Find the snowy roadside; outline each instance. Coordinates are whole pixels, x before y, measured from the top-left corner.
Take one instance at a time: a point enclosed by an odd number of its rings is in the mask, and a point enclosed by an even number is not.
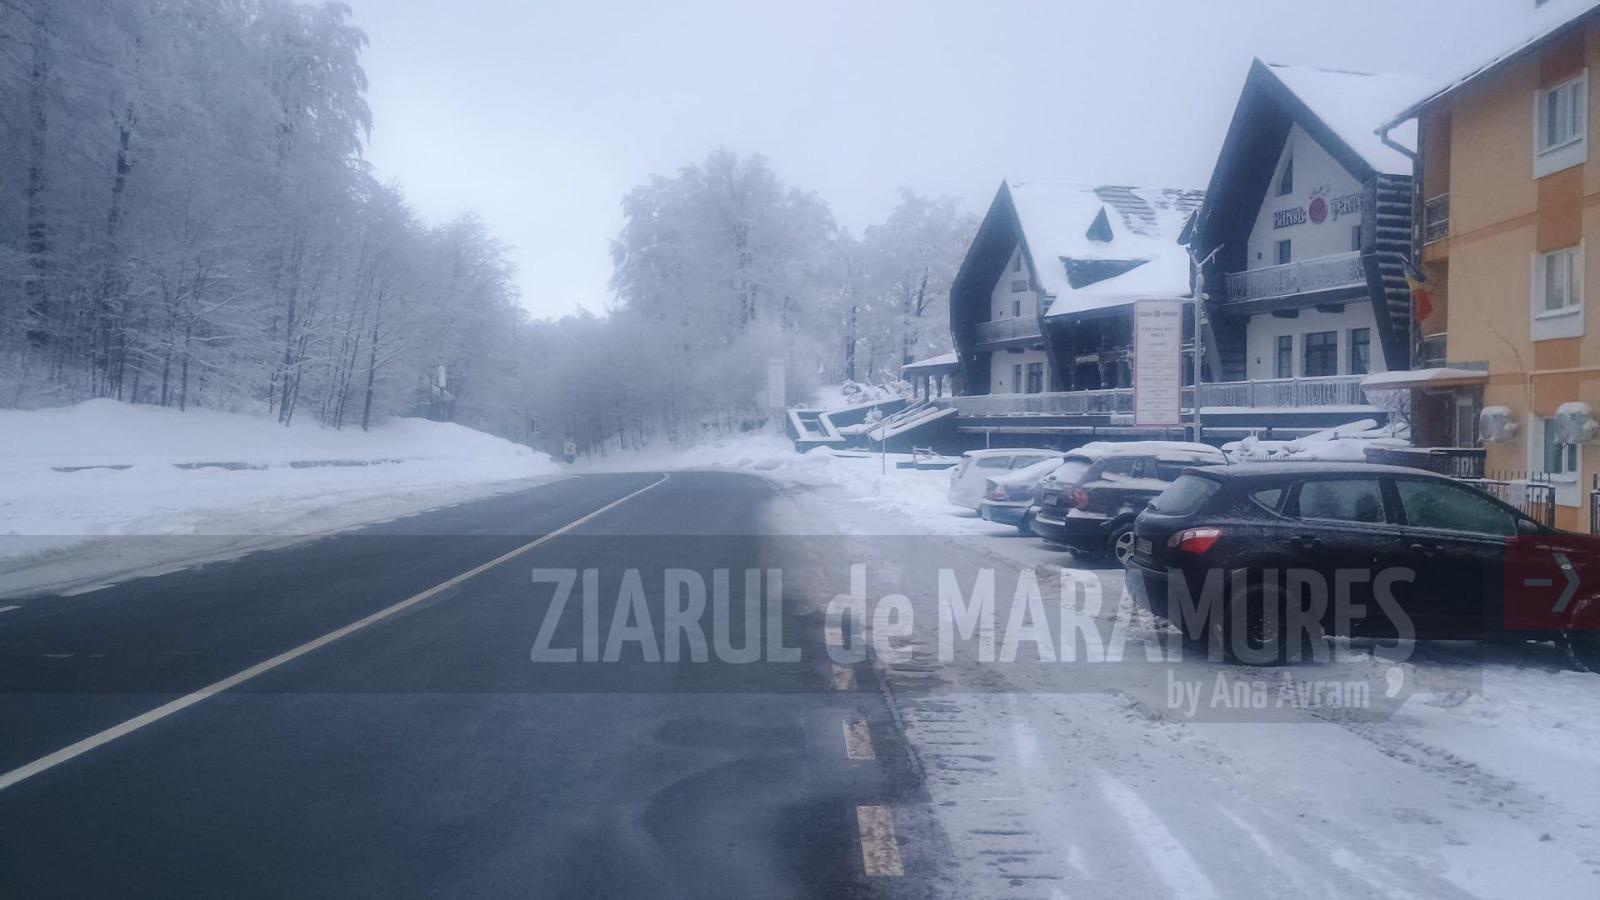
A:
[[[323,429],[309,423],[286,429],[269,420],[205,410],[178,411],[98,400],[59,409],[0,412],[0,430],[7,438],[0,452],[0,597],[45,590],[70,591],[271,546],[518,488],[558,476],[562,470],[544,454],[458,425],[410,419],[390,421],[370,431]]]
[[[1352,895],[1515,896],[1525,892],[1534,871],[1543,896],[1590,897],[1600,888],[1600,677],[1569,671],[1551,646],[1424,645],[1399,666],[1347,645],[1342,665],[1288,672],[1296,680],[1354,676],[1382,686],[1392,676],[1407,687],[1384,716],[1343,715],[1336,709],[1294,709],[1231,721],[1191,721],[1170,707],[1171,677],[1207,687],[1221,680],[1278,682],[1282,670],[1256,670],[1194,658],[1151,665],[1098,666],[1085,662],[1012,667],[919,659],[879,667],[894,694],[905,732],[926,774],[933,814],[954,852],[953,877],[971,895],[1032,897],[1092,894],[1112,884],[1176,896]],[[904,572],[919,565],[1010,568],[1071,566],[1071,557],[957,510],[944,501],[945,472],[900,470],[872,458],[764,453],[758,441],[743,439],[688,459],[656,459],[653,463],[743,469],[767,476],[783,489],[771,525],[778,534],[847,536],[873,571]],[[1095,570],[1107,602],[1097,615],[1080,609],[1053,627],[1125,628],[1127,659],[1139,658],[1165,638],[1155,621],[1120,604],[1122,572]],[[927,652],[934,643],[935,598],[913,595],[918,626],[910,646]],[[873,540],[881,535],[926,535],[898,545]],[[996,617],[1006,624],[1009,595],[1002,591]],[[818,556],[816,567],[837,569],[838,558]],[[925,559],[900,556],[908,545]]]

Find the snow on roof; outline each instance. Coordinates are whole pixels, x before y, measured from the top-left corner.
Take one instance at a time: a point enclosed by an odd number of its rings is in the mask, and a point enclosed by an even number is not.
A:
[[[1397,175],[1413,173],[1410,157],[1382,143],[1376,132],[1390,111],[1425,88],[1429,79],[1413,75],[1368,73],[1268,63],[1266,67],[1347,145],[1378,172]],[[1389,138],[1413,150],[1416,146],[1415,123],[1393,129]]]
[[[952,351],[944,354],[915,361],[902,366],[902,372],[930,368],[939,368],[949,366],[954,366],[958,364],[958,354]]]
[[[1201,443],[1174,441],[1096,441],[1069,451],[1069,456],[1099,460],[1098,459],[1122,456],[1194,457],[1222,459],[1224,454],[1218,448]]]
[[[1485,60],[1481,60],[1444,79],[1432,81],[1411,95],[1409,105],[1383,124],[1390,125],[1414,118],[1421,109],[1542,42],[1582,17],[1600,8],[1600,0],[1551,0],[1536,9],[1513,34],[1502,50]]]
[[[1363,390],[1376,390],[1481,383],[1488,379],[1487,371],[1446,367],[1392,371],[1369,375],[1363,378],[1360,385]]]
[[[1020,181],[1007,184],[1041,292],[1053,299],[1048,315],[1088,311],[1148,298],[1189,297],[1190,289],[1188,250],[1176,243],[1188,215],[1200,205],[1200,191],[1038,181]],[[1124,272],[1074,287],[1067,270],[1067,260],[1135,263]],[[1103,211],[1111,239],[1097,241],[1089,233]]]

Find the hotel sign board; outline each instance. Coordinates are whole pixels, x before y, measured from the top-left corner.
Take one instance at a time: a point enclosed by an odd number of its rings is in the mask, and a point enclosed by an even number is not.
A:
[[[1140,300],[1135,303],[1134,378],[1133,405],[1135,426],[1182,426],[1182,384],[1183,303],[1179,300]]]

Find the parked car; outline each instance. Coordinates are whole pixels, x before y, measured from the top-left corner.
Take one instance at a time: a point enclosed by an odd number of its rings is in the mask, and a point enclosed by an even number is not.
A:
[[[1024,534],[1032,534],[1031,526],[1035,496],[1040,482],[1064,463],[1064,457],[1056,456],[1015,471],[989,477],[985,480],[984,491],[979,511],[982,518],[1001,524],[1013,525]]]
[[[1080,557],[1113,557],[1118,564],[1125,563],[1131,551],[1134,518],[1188,467],[1228,462],[1221,450],[1205,444],[1169,441],[1094,442],[1069,452],[1062,465],[1040,483],[1032,515],[1031,530],[1048,541],[1066,546]]]
[[[1194,637],[1245,635],[1252,662],[1278,662],[1303,652],[1303,645],[1321,634],[1448,639],[1558,640],[1580,666],[1600,672],[1600,557],[1593,537],[1555,531],[1475,488],[1422,470],[1369,464],[1301,462],[1252,464],[1188,469],[1137,517],[1127,585],[1137,601]],[[1291,569],[1320,578],[1329,588],[1327,610],[1306,628],[1287,633],[1289,596],[1277,585],[1282,573]],[[1202,615],[1207,575],[1230,588],[1241,569],[1244,588]],[[1187,588],[1189,601],[1173,606],[1169,588]],[[1337,598],[1340,577],[1349,601]]]
[[[948,498],[952,504],[976,511],[980,509],[986,480],[992,476],[1027,467],[1047,459],[1061,457],[1062,451],[1008,448],[965,451],[960,462],[951,472]]]

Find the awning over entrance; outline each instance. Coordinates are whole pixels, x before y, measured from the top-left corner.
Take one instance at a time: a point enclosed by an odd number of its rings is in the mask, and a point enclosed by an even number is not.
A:
[[[1481,385],[1487,382],[1488,372],[1484,371],[1449,367],[1438,367],[1425,369],[1393,371],[1369,375],[1362,380],[1361,387],[1363,391],[1377,390],[1420,389]]]

